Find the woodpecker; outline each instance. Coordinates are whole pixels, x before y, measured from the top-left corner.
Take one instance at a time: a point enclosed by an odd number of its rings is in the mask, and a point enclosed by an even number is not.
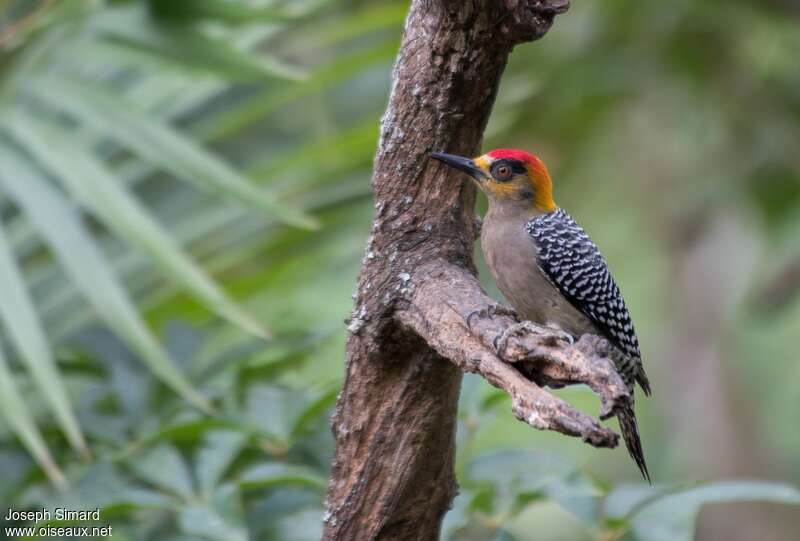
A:
[[[619,408],[616,413],[627,449],[646,480],[650,481],[638,431],[632,400],[635,382],[639,384],[647,396],[651,387],[643,367],[637,336],[626,304],[598,248],[569,214],[555,204],[551,178],[543,162],[533,154],[517,149],[497,149],[476,158],[469,158],[437,152],[432,153],[431,157],[468,175],[487,196],[489,207],[481,227],[481,245],[487,264],[500,291],[521,317],[567,334],[571,339],[587,333],[603,336],[619,351],[614,360],[616,368],[631,393],[631,402]]]

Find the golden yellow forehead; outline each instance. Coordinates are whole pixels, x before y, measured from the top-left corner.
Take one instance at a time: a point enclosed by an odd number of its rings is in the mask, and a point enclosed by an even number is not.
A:
[[[487,172],[488,172],[492,162],[495,161],[487,155],[483,155],[474,159],[473,161],[478,167]]]

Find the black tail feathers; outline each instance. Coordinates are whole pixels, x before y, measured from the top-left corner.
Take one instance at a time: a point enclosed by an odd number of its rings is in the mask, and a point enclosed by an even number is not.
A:
[[[649,380],[640,362],[636,368],[635,379],[639,384],[643,390],[646,396],[651,396],[651,389]]]
[[[629,453],[636,463],[645,479],[652,485],[652,482],[647,468],[641,443],[634,411],[632,405],[626,405],[618,411],[617,416],[622,434],[624,440]]]

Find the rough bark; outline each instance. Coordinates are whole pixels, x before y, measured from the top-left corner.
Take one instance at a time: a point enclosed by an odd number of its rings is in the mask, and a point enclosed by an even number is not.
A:
[[[601,398],[601,418],[609,415],[630,396],[607,358],[608,344],[595,337],[584,337],[572,346],[536,325],[519,325],[513,313],[497,309],[476,280],[471,254],[478,227],[473,215],[474,189],[427,155],[435,149],[469,156],[477,153],[506,61],[514,45],[544,36],[555,16],[568,8],[567,0],[413,0],[394,71],[391,96],[382,123],[372,182],[375,198],[375,217],[355,296],[355,308],[348,324],[346,377],[332,420],[336,449],[327,496],[324,539],[437,539],[442,518],[457,491],[453,467],[457,402],[462,372],[476,372],[511,396],[514,416],[536,428],[557,430],[603,448],[617,445],[617,435],[542,389],[542,385],[588,384]]]

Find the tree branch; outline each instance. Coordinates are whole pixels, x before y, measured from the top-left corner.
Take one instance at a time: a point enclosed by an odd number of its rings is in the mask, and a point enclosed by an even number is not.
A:
[[[601,397],[601,418],[608,418],[623,404],[630,400],[630,395],[609,358],[610,348],[606,340],[587,335],[573,345],[551,330],[528,322],[520,325],[514,315],[501,308],[482,291],[476,278],[464,269],[441,261],[433,261],[420,267],[405,287],[413,291],[409,303],[395,313],[399,321],[425,340],[429,345],[463,371],[477,373],[494,386],[506,392],[512,398],[512,410],[516,418],[538,429],[554,430],[567,435],[580,437],[588,443],[597,447],[616,447],[618,436],[590,417],[542,389],[540,385],[555,387],[579,383],[586,384]]]

